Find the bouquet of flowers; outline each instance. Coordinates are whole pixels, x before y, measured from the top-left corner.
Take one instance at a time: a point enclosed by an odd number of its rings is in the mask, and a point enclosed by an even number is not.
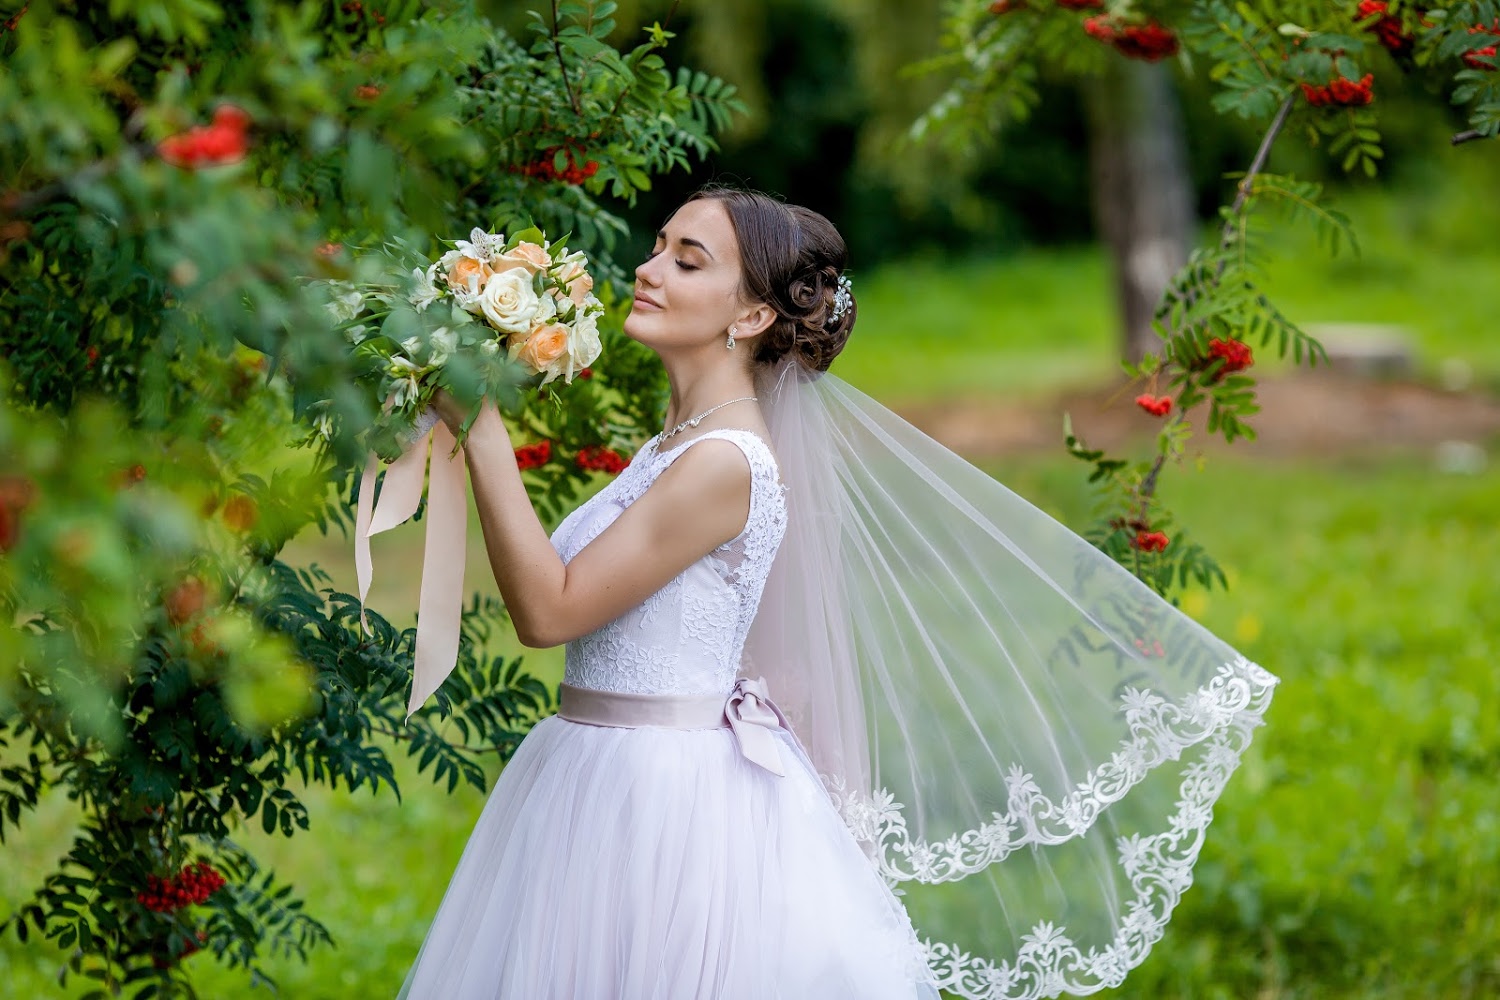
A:
[[[330,281],[330,312],[354,347],[362,382],[372,388],[386,409],[372,432],[370,446],[382,458],[391,462],[438,421],[429,404],[438,387],[450,389],[464,403],[497,396],[523,379],[543,386],[559,378],[568,383],[599,356],[601,344],[597,323],[605,307],[594,294],[585,254],[567,251],[564,240],[549,243],[535,227],[509,237],[476,228],[435,261],[411,268],[404,289],[387,284],[358,285]]]
[[[369,436],[370,455],[360,485],[355,530],[356,577],[362,610],[373,577],[370,537],[413,518],[425,491],[428,514],[409,711],[415,711],[439,686],[457,662],[462,612],[466,514],[466,475],[460,450],[430,405],[437,388],[449,389],[461,404],[512,395],[519,384],[569,383],[599,356],[601,345],[597,324],[605,307],[594,294],[586,256],[565,248],[565,240],[550,242],[534,227],[507,237],[476,228],[435,261],[413,263],[406,247],[396,242],[388,247],[405,279],[401,284],[329,282],[329,309],[353,347],[359,383],[373,390],[384,410]],[[390,463],[377,502],[374,497],[382,459]]]

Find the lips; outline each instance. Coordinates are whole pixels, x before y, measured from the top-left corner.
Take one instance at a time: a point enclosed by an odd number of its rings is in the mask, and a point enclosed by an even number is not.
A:
[[[661,304],[649,296],[641,292],[636,292],[634,299],[635,303],[639,305],[645,305],[651,308],[662,309]]]

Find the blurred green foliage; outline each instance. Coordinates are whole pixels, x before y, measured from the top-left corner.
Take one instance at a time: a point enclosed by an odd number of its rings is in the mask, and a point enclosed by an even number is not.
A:
[[[505,616],[496,599],[475,597],[463,613],[460,662],[434,703],[404,717],[415,634],[369,612],[325,575],[283,561],[282,546],[305,529],[348,529],[362,444],[377,404],[354,386],[348,348],[329,313],[325,279],[351,280],[376,266],[360,249],[398,238],[426,252],[476,226],[505,232],[536,223],[590,254],[598,291],[619,318],[623,270],[612,253],[625,223],[601,201],[628,202],[662,175],[703,156],[739,107],[732,87],[702,73],[668,69],[659,54],[671,36],[658,28],[615,48],[610,2],[564,2],[507,34],[462,0],[302,3],[129,0],[105,4],[65,1],[0,8],[0,574],[0,839],[23,834],[51,789],[65,788],[84,816],[65,852],[28,873],[4,925],[22,942],[38,934],[61,948],[62,968],[104,995],[188,995],[182,959],[201,949],[255,984],[272,958],[304,955],[330,935],[290,889],[237,842],[246,823],[284,838],[308,827],[304,788],[398,787],[385,735],[446,791],[485,784],[484,763],[503,760],[551,703],[550,688],[492,645]],[[554,438],[566,457],[584,446],[641,438],[662,407],[664,381],[645,350],[606,328],[607,366],[560,406],[532,399],[516,417],[519,433]],[[564,461],[532,481],[540,508],[556,517],[593,475]],[[159,905],[162,889],[202,859],[221,871],[228,884],[189,905]],[[573,156],[596,164],[581,184],[533,168]],[[309,404],[328,400],[322,434],[313,431]]]

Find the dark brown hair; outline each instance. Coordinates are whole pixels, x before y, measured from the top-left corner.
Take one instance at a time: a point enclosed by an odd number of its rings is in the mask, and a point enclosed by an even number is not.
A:
[[[778,317],[756,340],[755,362],[770,365],[791,352],[808,369],[825,372],[846,344],[854,325],[857,310],[853,301],[836,321],[832,316],[835,297],[847,257],[846,243],[831,222],[821,214],[800,206],[789,205],[761,192],[711,184],[694,193],[688,200],[713,199],[725,207],[738,241],[742,270],[742,293],[748,300],[770,304]]]

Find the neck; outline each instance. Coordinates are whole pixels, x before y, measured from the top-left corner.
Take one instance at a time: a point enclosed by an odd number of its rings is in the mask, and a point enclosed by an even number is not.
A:
[[[662,358],[668,377],[670,393],[664,428],[667,432],[683,421],[691,418],[714,406],[739,397],[754,395],[754,380],[739,358],[723,358],[698,354],[687,356],[676,355]],[[720,343],[716,349],[721,355],[730,353]],[[723,409],[723,414],[732,414],[738,406]]]

